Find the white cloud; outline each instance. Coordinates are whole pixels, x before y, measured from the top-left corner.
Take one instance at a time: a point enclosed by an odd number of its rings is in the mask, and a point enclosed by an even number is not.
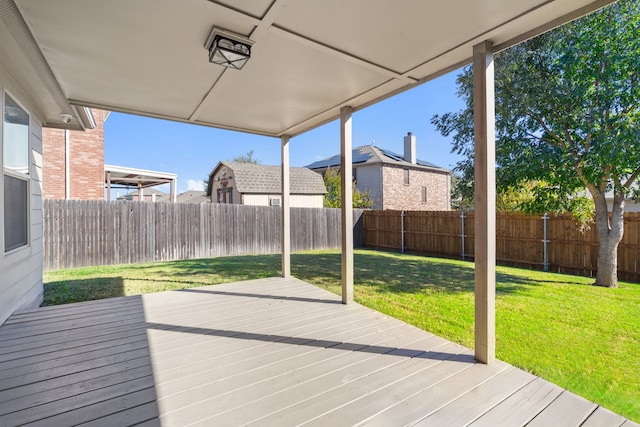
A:
[[[203,191],[204,189],[204,182],[200,180],[196,180],[190,179],[187,182],[187,191]]]

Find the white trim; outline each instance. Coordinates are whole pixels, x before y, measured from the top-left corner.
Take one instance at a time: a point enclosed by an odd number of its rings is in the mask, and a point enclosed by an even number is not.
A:
[[[1,170],[0,185],[0,256],[3,260],[8,260],[0,264],[3,267],[10,263],[17,262],[31,255],[32,238],[31,234],[31,223],[32,219],[31,206],[32,186],[31,181],[34,174],[33,167],[32,138],[33,138],[31,125],[32,115],[29,109],[25,108],[23,103],[7,88],[3,87],[0,109],[1,118],[0,133],[0,166]],[[7,95],[28,115],[27,144],[27,163],[28,173],[24,174],[10,170],[5,170],[4,163],[4,119],[6,100]],[[27,193],[26,244],[7,251],[5,251],[5,242],[4,227],[5,221],[4,210],[5,202],[4,185],[5,175],[26,181]]]

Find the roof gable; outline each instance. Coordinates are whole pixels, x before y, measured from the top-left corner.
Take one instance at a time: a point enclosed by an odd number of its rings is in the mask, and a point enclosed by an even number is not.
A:
[[[211,185],[215,177],[222,167],[226,167],[230,170],[234,180],[236,188],[240,193],[249,194],[278,194],[282,192],[281,188],[281,167],[277,166],[235,162],[220,162],[213,171],[210,176],[210,185],[208,191],[209,196],[212,192]],[[290,167],[290,194],[317,194],[322,195],[326,193],[326,189],[321,175],[307,168],[301,167]]]

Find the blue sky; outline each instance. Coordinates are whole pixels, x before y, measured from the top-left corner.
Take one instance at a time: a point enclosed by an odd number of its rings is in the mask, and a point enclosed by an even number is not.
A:
[[[174,173],[178,174],[178,192],[202,188],[201,182],[221,160],[228,160],[253,150],[254,156],[263,164],[280,165],[280,139],[272,138],[112,112],[105,124],[105,164]],[[353,147],[372,143],[400,154],[403,150],[403,138],[409,131],[416,135],[418,158],[451,169],[460,158],[451,153],[451,141],[441,136],[430,122],[432,115],[461,110],[464,104],[456,96],[455,78],[459,71],[455,71],[353,114]],[[290,143],[290,157],[292,166],[304,166],[321,159],[332,156],[340,151],[339,123],[335,121],[292,139]]]

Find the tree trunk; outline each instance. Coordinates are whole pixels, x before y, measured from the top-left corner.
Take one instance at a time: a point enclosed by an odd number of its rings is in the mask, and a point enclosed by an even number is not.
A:
[[[596,225],[599,237],[599,251],[596,281],[593,285],[613,288],[618,286],[617,269],[617,254],[618,246],[623,236],[624,230],[624,196],[614,195],[612,214],[610,220],[604,192],[594,187],[589,189],[594,199],[596,214]]]

